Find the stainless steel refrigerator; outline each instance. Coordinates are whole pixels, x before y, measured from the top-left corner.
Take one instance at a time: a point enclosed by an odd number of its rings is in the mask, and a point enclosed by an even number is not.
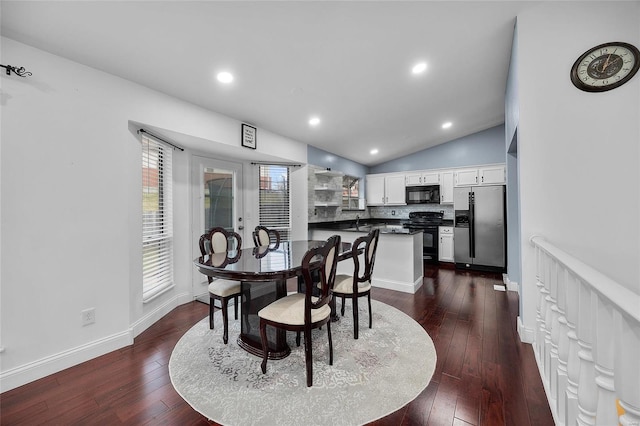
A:
[[[492,186],[464,187],[454,188],[454,208],[455,212],[454,237],[454,254],[456,266],[462,268],[487,270],[504,271],[506,266],[505,200],[505,186]]]

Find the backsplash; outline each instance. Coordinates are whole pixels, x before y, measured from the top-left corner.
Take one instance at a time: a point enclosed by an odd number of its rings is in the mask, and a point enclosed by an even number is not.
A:
[[[420,211],[444,211],[444,219],[454,219],[454,212],[453,205],[431,204],[418,204],[416,205],[394,206],[373,206],[368,208],[369,217],[375,218],[394,219],[409,219],[409,212]]]

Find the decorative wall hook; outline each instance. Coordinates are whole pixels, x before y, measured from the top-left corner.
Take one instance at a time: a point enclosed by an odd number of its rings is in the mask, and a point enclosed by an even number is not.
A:
[[[17,75],[21,77],[25,77],[33,75],[31,74],[33,73],[26,71],[27,70],[23,67],[19,67],[19,68],[9,65],[4,65],[0,64],[0,68],[1,67],[6,69],[6,75],[10,75],[12,71]]]

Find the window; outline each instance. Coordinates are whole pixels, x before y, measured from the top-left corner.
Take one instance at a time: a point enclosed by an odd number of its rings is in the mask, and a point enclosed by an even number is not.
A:
[[[143,218],[143,302],[147,302],[165,290],[173,286],[173,253],[172,182],[172,148],[144,136],[142,136],[142,188]]]
[[[342,209],[359,209],[359,204],[360,192],[359,190],[360,178],[347,175],[343,176],[342,189]]]
[[[268,228],[278,230],[282,240],[289,239],[291,227],[290,214],[290,209],[289,169],[287,166],[271,165],[259,165],[259,224]]]

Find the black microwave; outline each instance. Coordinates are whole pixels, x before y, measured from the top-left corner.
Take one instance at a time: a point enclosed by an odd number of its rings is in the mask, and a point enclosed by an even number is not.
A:
[[[426,186],[406,186],[406,203],[411,204],[440,203],[440,189],[438,185],[430,185]]]

